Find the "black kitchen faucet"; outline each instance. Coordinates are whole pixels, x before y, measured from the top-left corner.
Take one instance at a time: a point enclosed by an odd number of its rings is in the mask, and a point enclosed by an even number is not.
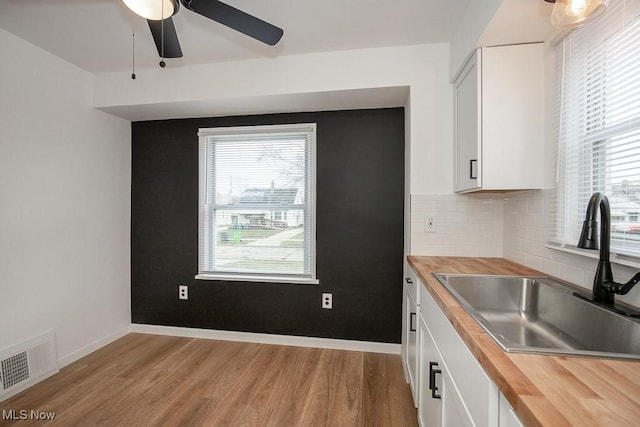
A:
[[[640,272],[635,274],[627,283],[623,284],[614,282],[610,260],[610,230],[611,226],[610,209],[608,199],[604,194],[596,192],[591,197],[588,203],[585,220],[577,247],[585,249],[599,250],[599,260],[593,283],[592,301],[625,315],[640,317],[640,313],[628,309],[615,304],[615,294],[623,295],[628,293],[640,279]],[[598,237],[596,216],[598,208],[600,212],[600,238],[598,244]]]

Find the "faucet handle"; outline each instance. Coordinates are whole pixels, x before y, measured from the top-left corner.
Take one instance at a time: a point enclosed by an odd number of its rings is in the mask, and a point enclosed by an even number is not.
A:
[[[617,283],[612,281],[603,283],[603,286],[608,290],[615,293],[620,295],[624,295],[628,293],[640,280],[640,272],[634,275],[627,283],[623,284]]]

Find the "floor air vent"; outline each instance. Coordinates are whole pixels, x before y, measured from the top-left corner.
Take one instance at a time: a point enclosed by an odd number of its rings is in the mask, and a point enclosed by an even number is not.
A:
[[[44,379],[58,371],[56,347],[55,346],[55,333],[50,333],[0,352],[0,402],[14,395],[28,387]]]

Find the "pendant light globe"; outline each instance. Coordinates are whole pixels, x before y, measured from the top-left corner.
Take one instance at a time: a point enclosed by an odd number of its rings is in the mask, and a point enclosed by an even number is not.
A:
[[[132,11],[136,14],[148,20],[162,20],[173,16],[179,10],[179,2],[176,0],[122,0],[123,3]]]
[[[561,29],[571,29],[583,25],[587,22],[599,16],[605,11],[608,4],[608,0],[556,0],[551,16],[551,22],[554,27]]]

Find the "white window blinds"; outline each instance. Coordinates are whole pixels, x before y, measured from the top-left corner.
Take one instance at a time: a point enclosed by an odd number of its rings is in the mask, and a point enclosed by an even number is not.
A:
[[[297,282],[315,282],[315,124],[288,125],[203,129],[199,131],[200,149],[199,278],[210,279]]]
[[[555,215],[554,240],[563,244],[575,245],[578,240],[589,197],[596,191],[606,194],[611,205],[612,223],[612,252],[640,257],[640,5],[639,1],[612,0],[608,9],[599,19],[568,34],[557,47],[556,88],[558,107],[558,179]]]

